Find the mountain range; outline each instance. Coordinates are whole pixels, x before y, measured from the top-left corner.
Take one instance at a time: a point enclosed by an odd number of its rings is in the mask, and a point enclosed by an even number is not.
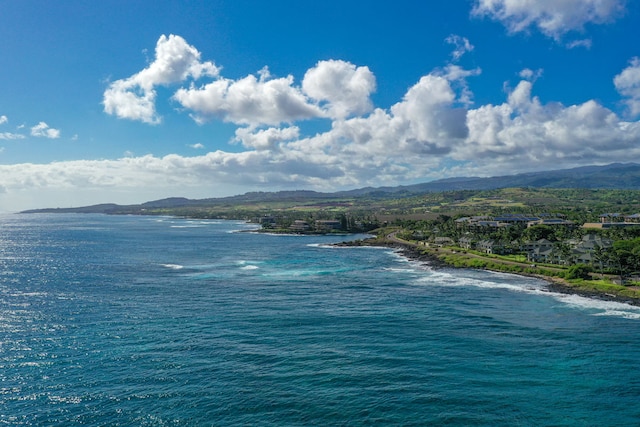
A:
[[[535,172],[493,177],[468,177],[450,178],[412,185],[388,187],[368,187],[340,192],[326,193],[304,190],[265,192],[251,192],[240,195],[220,198],[190,199],[179,197],[168,198],[135,205],[124,206],[115,204],[103,204],[84,207],[28,210],[23,213],[48,212],[114,213],[127,209],[145,210],[150,209],[232,205],[265,202],[300,202],[316,200],[343,198],[369,198],[373,199],[398,198],[423,193],[462,190],[487,190],[518,187],[531,188],[571,188],[636,190],[640,188],[640,163],[615,163],[602,166],[586,166],[569,169]]]

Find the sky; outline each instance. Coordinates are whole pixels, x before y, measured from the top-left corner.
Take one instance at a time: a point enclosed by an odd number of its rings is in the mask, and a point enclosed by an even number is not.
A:
[[[627,0],[531,0],[369,1],[230,0],[182,1],[0,0],[0,213],[47,207],[74,207],[102,203],[132,204],[169,197],[207,198],[234,195],[252,191],[309,190],[328,192],[372,186],[405,185],[451,177],[490,176],[640,160],[640,2]]]

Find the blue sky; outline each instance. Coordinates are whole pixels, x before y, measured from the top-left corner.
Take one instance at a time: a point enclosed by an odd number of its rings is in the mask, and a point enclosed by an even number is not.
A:
[[[0,212],[42,207],[65,207],[107,202],[134,203],[174,196],[200,198],[285,189],[332,191],[369,186],[408,184],[455,176],[489,176],[640,159],[640,50],[637,42],[640,2],[617,0],[457,0],[444,2],[394,1],[204,1],[0,1]]]

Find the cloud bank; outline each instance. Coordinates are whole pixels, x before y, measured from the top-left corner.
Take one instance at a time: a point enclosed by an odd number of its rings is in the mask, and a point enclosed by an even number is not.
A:
[[[573,32],[583,33],[586,24],[602,24],[611,22],[623,14],[625,9],[625,0],[539,0],[533,1],[511,0],[476,0],[471,15],[478,17],[488,17],[503,24],[510,33],[528,32],[533,27],[546,36],[559,41],[567,34]],[[570,47],[580,46],[587,47],[591,46],[591,40],[573,40],[566,45]]]
[[[293,76],[273,77],[266,66],[256,74],[236,79],[225,78],[212,61],[201,62],[199,51],[177,35],[159,38],[155,58],[149,66],[128,78],[112,82],[104,92],[105,112],[119,118],[154,124],[161,120],[155,109],[157,84],[175,88],[171,99],[162,101],[176,103],[199,124],[216,119],[237,125],[233,142],[244,147],[242,152],[217,151],[191,157],[177,155],[130,157],[113,160],[88,160],[38,164],[0,165],[0,185],[6,193],[57,189],[115,190],[139,195],[141,187],[148,195],[197,195],[203,197],[220,194],[220,188],[265,189],[305,188],[328,191],[370,185],[388,185],[434,179],[461,174],[483,176],[623,161],[640,157],[640,123],[633,118],[640,114],[640,59],[634,58],[612,81],[629,111],[626,120],[595,100],[569,106],[556,102],[543,103],[535,94],[535,81],[543,71],[523,69],[501,104],[474,105],[469,83],[482,70],[466,69],[456,62],[474,48],[468,40],[454,35],[446,40],[453,46],[452,61],[422,76],[389,108],[374,107],[371,97],[377,87],[375,75],[368,67],[341,60],[321,60],[306,71],[298,84]],[[329,129],[315,134],[303,134],[301,124],[310,119],[327,121]],[[42,122],[30,129],[33,136],[60,137],[59,132]]]

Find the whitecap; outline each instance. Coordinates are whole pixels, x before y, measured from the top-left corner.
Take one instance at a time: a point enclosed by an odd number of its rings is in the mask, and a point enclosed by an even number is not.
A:
[[[554,298],[563,303],[573,307],[588,311],[590,314],[598,316],[614,316],[640,320],[640,307],[621,302],[595,299],[572,294],[566,294],[550,293]]]
[[[175,270],[179,270],[184,268],[184,266],[183,265],[175,264],[161,264],[163,267]]]
[[[246,265],[240,268],[243,270],[254,270],[259,269],[259,267],[254,265]]]
[[[601,316],[615,316],[640,320],[640,307],[621,302],[603,300],[572,294],[568,294],[549,291],[547,283],[541,280],[524,278],[520,276],[506,273],[486,272],[497,278],[513,276],[514,282],[505,282],[471,278],[457,275],[444,271],[437,270],[416,280],[415,284],[428,284],[434,286],[461,287],[473,287],[487,289],[499,289],[536,295],[541,295],[553,298],[559,302],[568,306],[585,311],[590,315]]]

